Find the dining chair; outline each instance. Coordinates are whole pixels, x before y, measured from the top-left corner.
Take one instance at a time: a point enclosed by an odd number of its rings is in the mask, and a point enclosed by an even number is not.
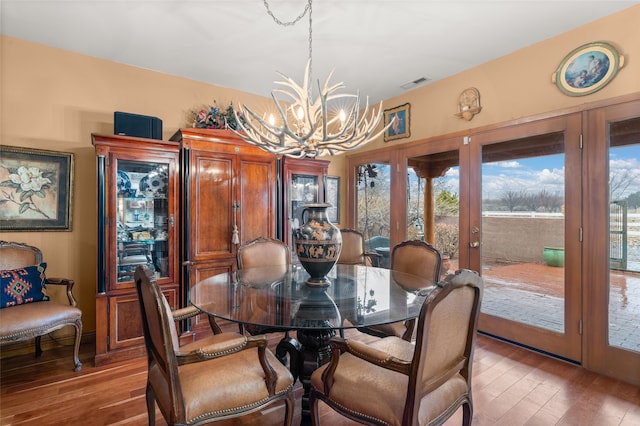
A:
[[[362,233],[354,229],[345,228],[340,230],[342,237],[342,248],[337,263],[341,264],[362,265],[379,266],[380,255],[376,253],[369,253],[365,251],[365,241]]]
[[[283,421],[283,425],[291,425],[294,411],[293,377],[286,367],[279,362],[267,347],[267,338],[263,336],[246,336],[236,333],[219,333],[201,340],[180,346],[175,321],[202,313],[194,307],[186,308],[173,312],[156,281],[152,279],[153,274],[145,264],[136,268],[134,275],[140,305],[145,344],[148,357],[148,374],[146,390],[146,402],[150,426],[155,424],[155,403],[169,425],[197,425],[239,417],[260,410],[277,402],[284,401],[286,413]]]
[[[393,274],[396,271],[427,279],[434,285],[440,281],[440,274],[442,263],[442,255],[432,244],[419,240],[409,240],[398,244],[393,247],[391,254],[391,264],[392,276],[398,285],[409,291],[419,291],[424,285],[423,281],[412,281],[411,277],[407,277],[400,274]],[[380,337],[394,336],[401,337],[408,341],[412,340],[414,333],[416,319],[414,318],[405,321],[366,327],[360,327],[359,330],[368,334]]]
[[[262,267],[283,267],[283,275],[291,261],[291,253],[288,246],[282,241],[268,237],[262,236],[250,241],[245,244],[239,246],[237,252],[237,261],[239,269],[244,269]],[[249,334],[254,335],[261,334],[267,332],[281,331],[276,329],[268,329],[254,325],[247,325],[239,324],[241,334],[246,330]],[[243,303],[251,303],[256,312],[267,310],[268,300],[243,300]],[[273,272],[278,272],[275,268]]]
[[[476,272],[464,269],[449,275],[424,299],[419,316],[416,342],[412,343],[395,336],[388,337],[368,343],[335,337],[330,340],[331,352],[330,361],[312,373],[309,401],[313,426],[320,423],[318,402],[322,401],[334,410],[348,418],[365,424],[402,426],[417,425],[441,425],[463,406],[463,425],[470,425],[473,417],[473,405],[471,389],[472,366],[478,320],[483,290],[482,280]]]

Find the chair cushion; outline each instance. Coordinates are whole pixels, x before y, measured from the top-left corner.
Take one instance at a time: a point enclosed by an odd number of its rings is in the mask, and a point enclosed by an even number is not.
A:
[[[363,413],[392,425],[401,425],[405,401],[407,396],[408,376],[374,365],[350,354],[346,353],[341,356],[334,377],[335,381],[330,391],[330,399],[348,410]],[[447,408],[454,405],[456,400],[467,393],[467,383],[459,373],[420,400],[419,414],[420,424],[427,424],[439,415]],[[388,337],[368,344],[373,348],[386,352],[397,358],[410,361],[413,354],[414,345],[397,337]],[[311,379],[312,386],[319,391],[323,392],[322,373],[329,364],[325,364],[313,372]]]
[[[39,264],[11,270],[4,270],[0,271],[1,288],[0,303],[0,308],[4,308],[27,303],[49,300],[44,282],[45,280],[45,270],[47,265],[44,262]]]
[[[375,418],[380,419],[391,425],[398,425],[402,419],[402,413],[407,394],[408,376],[388,370],[360,359],[350,354],[346,353],[340,356],[340,361],[334,375],[334,382],[329,395],[332,401],[349,410],[359,413],[364,413]],[[325,364],[313,372],[311,378],[311,384],[316,390],[323,391],[323,384],[320,376],[329,364]]]
[[[204,419],[225,413],[229,414],[235,411],[257,405],[269,397],[265,382],[264,373],[258,361],[257,348],[241,351],[237,353],[219,358],[183,365],[179,367],[180,382],[182,386],[187,421],[192,423],[196,419]],[[293,382],[292,377],[287,368],[279,362],[271,352],[267,350],[266,354],[269,362],[276,372],[278,379],[276,386],[276,394],[286,392]],[[154,388],[159,404],[169,407],[169,396],[163,393],[165,380],[158,368],[154,365],[149,372],[149,379],[151,383],[160,385]],[[214,377],[216,382],[211,382]]]
[[[0,309],[0,341],[5,342],[16,341],[45,334],[58,328],[65,325],[71,324],[80,319],[82,314],[80,308],[48,301],[39,302],[19,305],[4,309]]]

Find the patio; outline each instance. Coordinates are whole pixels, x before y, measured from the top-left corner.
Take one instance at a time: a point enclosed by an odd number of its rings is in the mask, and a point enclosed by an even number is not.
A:
[[[563,274],[565,268],[548,266],[541,263],[516,263],[514,264],[492,264],[484,267],[482,273],[485,284],[485,290],[482,309],[484,313],[520,322],[533,324],[554,331],[563,332],[564,328]],[[635,272],[611,270],[611,287],[609,304],[610,318],[610,341],[611,345],[640,352],[640,274]]]

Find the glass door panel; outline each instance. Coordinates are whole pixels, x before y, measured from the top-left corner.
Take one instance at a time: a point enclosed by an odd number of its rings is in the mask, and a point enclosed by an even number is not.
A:
[[[583,184],[588,188],[583,208],[585,225],[584,269],[587,282],[585,289],[585,366],[591,370],[640,385],[640,204],[638,200],[640,196],[640,99],[592,110],[587,115],[588,129],[585,155],[588,173]]]
[[[524,142],[517,140],[491,145],[483,149],[482,180],[482,239],[481,262],[485,285],[482,311],[487,314],[547,329],[560,333],[564,333],[564,227],[565,181],[563,144],[552,135],[540,148],[539,152],[547,155],[539,155],[535,152],[526,153],[524,158],[513,149]]]
[[[483,133],[472,139],[470,182],[470,214],[469,231],[470,269],[479,270],[485,283],[479,330],[579,362],[581,358],[581,245],[580,241],[582,177],[580,140],[581,118],[578,114]]]
[[[291,174],[291,178],[289,184],[289,197],[288,216],[290,225],[288,230],[290,239],[289,241],[294,242],[294,233],[302,224],[302,214],[305,204],[319,202],[319,187],[318,183],[319,177],[315,175]],[[295,250],[294,244],[290,244],[293,260],[294,262],[298,260]]]
[[[390,165],[381,163],[368,163],[357,166],[357,180],[356,229],[363,233],[365,240],[365,251],[378,253],[381,257],[380,267],[389,267],[390,240],[390,202],[391,196]]]
[[[458,269],[459,241],[460,176],[459,159],[459,152],[454,150],[408,158],[407,178],[406,239],[413,240],[424,240],[432,244],[442,253],[443,259],[442,274]]]
[[[609,132],[610,136],[609,159],[609,250],[608,345],[640,354],[640,118],[611,123]]]
[[[116,206],[116,228],[117,238],[116,275],[118,283],[132,281],[135,268],[139,265],[147,265],[156,279],[169,276],[169,205],[167,196],[169,164],[119,160],[117,168],[117,176],[118,182]]]

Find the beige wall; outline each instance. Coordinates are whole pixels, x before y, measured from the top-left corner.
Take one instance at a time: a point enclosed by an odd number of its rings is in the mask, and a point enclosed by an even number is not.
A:
[[[386,143],[378,141],[367,146],[366,150],[385,147],[391,144],[399,144],[530,116],[640,91],[640,5],[638,5],[556,37],[531,46],[446,79],[429,84],[398,97],[385,100],[385,108],[391,108],[409,102],[411,106],[411,137]],[[625,64],[612,81],[599,91],[587,96],[573,97],[563,94],[551,80],[552,75],[568,53],[581,45],[597,41],[611,43],[625,59]],[[481,113],[469,121],[456,117],[458,97],[463,90],[472,86],[479,90],[482,107]]]
[[[225,106],[230,102],[245,102],[257,108],[270,103],[268,99],[249,95],[241,92],[94,58],[7,37],[1,37],[1,105],[0,138],[1,144],[69,152],[75,153],[75,174],[72,219],[72,232],[2,232],[0,239],[24,242],[40,247],[48,264],[47,275],[73,278],[76,283],[75,294],[83,311],[84,331],[95,331],[96,251],[96,161],[91,139],[91,132],[113,134],[113,111],[124,111],[160,117],[163,121],[163,138],[168,139],[179,127],[189,127],[189,110],[217,101],[218,106]]]
[[[124,111],[160,117],[163,121],[164,139],[168,139],[178,128],[187,126],[187,114],[191,109],[217,100],[220,107],[230,102],[246,102],[256,109],[270,107],[270,100],[224,88],[94,58],[3,36],[0,40],[0,140],[2,144],[70,152],[75,153],[75,182],[72,232],[41,232],[1,233],[1,239],[26,242],[41,248],[49,265],[48,275],[69,277],[76,281],[76,294],[84,314],[85,331],[95,331],[96,209],[95,159],[90,134],[94,132],[109,134],[113,132],[113,111]],[[541,113],[592,101],[640,91],[639,69],[636,61],[640,60],[640,5],[452,77],[423,87],[385,102],[386,108],[411,102],[411,139],[391,142],[397,144]],[[565,96],[550,81],[551,75],[567,53],[579,45],[593,41],[606,41],[613,44],[626,58],[626,64],[615,79],[600,91],[582,99]],[[483,111],[469,123],[454,117],[458,93],[470,86],[480,89]],[[344,156],[338,156],[330,167],[328,173],[344,177]],[[383,142],[375,142],[368,149],[385,146]]]

